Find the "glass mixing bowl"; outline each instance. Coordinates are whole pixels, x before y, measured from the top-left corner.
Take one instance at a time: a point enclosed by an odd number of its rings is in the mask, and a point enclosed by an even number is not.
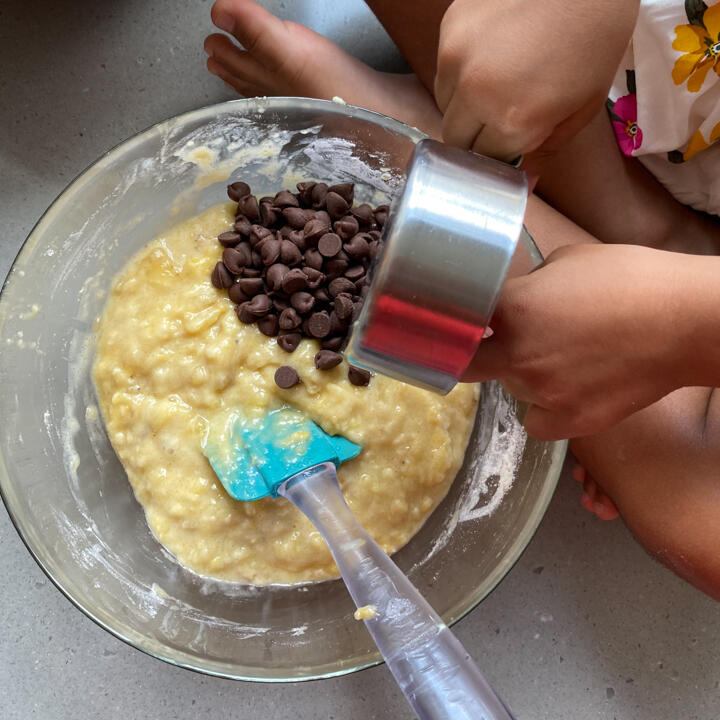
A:
[[[59,589],[88,616],[122,640],[165,661],[207,673],[232,678],[272,681],[308,679],[347,673],[380,661],[365,626],[353,619],[353,604],[340,580],[305,585],[257,587],[213,581],[184,569],[155,539],[108,440],[98,414],[91,374],[95,325],[113,276],[138,248],[169,226],[225,199],[228,180],[244,179],[260,193],[287,187],[304,177],[356,182],[359,200],[389,201],[402,183],[403,171],[421,132],[381,115],[337,103],[292,98],[235,101],[190,112],[146,130],[107,153],[68,186],[31,232],[11,271],[0,299],[0,416],[4,421],[0,450],[0,489],[12,520],[32,555]],[[488,594],[516,561],[540,522],[555,486],[565,452],[565,443],[542,443],[526,438],[518,420],[518,408],[497,384],[485,384],[465,463],[448,495],[411,542],[394,556],[398,564],[448,623],[458,620]],[[536,250],[528,240],[521,250],[536,261]]]

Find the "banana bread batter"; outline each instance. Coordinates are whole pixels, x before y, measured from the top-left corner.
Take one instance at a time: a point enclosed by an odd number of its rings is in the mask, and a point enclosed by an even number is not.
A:
[[[118,275],[100,322],[94,375],[100,406],[109,436],[156,537],[187,567],[205,576],[259,584],[323,580],[338,575],[331,556],[319,533],[287,500],[268,498],[248,504],[228,497],[202,453],[202,443],[211,421],[234,407],[252,412],[291,405],[305,412],[330,434],[341,434],[364,448],[362,454],[339,468],[339,477],[347,502],[365,528],[388,553],[405,545],[444,496],[461,466],[476,410],[477,389],[461,384],[445,398],[377,375],[367,388],[348,383],[346,362],[325,372],[315,369],[313,359],[320,345],[305,338],[291,358],[303,382],[286,390],[275,385],[274,372],[289,361],[289,355],[254,325],[241,325],[226,294],[212,287],[210,273],[222,252],[215,237],[231,226],[235,210],[231,204],[216,206],[168,231],[143,248]]]

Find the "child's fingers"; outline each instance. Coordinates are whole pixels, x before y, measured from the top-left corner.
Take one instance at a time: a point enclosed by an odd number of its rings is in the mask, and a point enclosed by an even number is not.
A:
[[[485,126],[478,122],[463,100],[461,94],[455,93],[451,98],[444,112],[442,124],[442,139],[447,144],[467,150],[471,149],[480,129]]]
[[[464,382],[482,382],[494,379],[499,379],[508,365],[505,349],[495,335],[481,341],[473,358],[460,379]]]

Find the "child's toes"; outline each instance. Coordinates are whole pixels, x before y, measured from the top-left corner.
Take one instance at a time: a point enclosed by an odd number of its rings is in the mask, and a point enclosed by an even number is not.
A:
[[[594,513],[600,520],[612,520],[619,517],[619,512],[614,503],[602,490],[598,489],[595,497],[594,506]]]
[[[229,71],[212,57],[208,57],[206,64],[208,71],[223,81],[227,87],[245,97],[255,97],[263,93],[257,86],[238,77]]]
[[[287,28],[284,22],[251,0],[216,0],[211,11],[212,22],[220,29],[233,35],[249,53],[256,57],[258,61],[271,72],[279,72],[287,58]]]
[[[204,44],[205,51],[209,56],[207,66],[209,71],[229,83],[243,95],[250,96],[269,94],[272,90],[269,86],[269,79],[265,70],[250,54],[236,47],[226,36],[216,34],[207,37]]]
[[[583,491],[581,503],[584,508],[595,515],[602,520],[611,520],[617,518],[619,515],[617,508],[611,498],[600,488],[595,480],[591,477],[588,474],[583,484]]]
[[[575,463],[572,470],[572,478],[581,483],[584,483],[587,473],[584,467],[578,463]]]
[[[583,483],[583,491],[581,499],[581,503],[582,507],[592,513],[594,513],[594,506],[597,487],[596,483],[592,480],[589,480]]]

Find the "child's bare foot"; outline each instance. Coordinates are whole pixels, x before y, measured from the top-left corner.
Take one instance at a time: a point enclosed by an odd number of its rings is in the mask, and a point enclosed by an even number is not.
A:
[[[576,464],[571,472],[574,479],[583,484],[583,491],[581,503],[584,508],[595,515],[600,519],[605,520],[613,520],[619,516],[618,510],[611,498],[600,488],[595,480],[590,476],[582,465]]]
[[[441,118],[433,99],[416,76],[378,72],[348,54],[329,40],[300,24],[281,20],[251,0],[216,0],[211,12],[213,22],[218,28],[231,34],[246,50],[239,49],[226,35],[214,34],[207,37],[204,45],[208,56],[207,69],[241,94],[248,97],[270,95],[306,96],[327,99],[340,96],[347,102],[386,114],[433,135],[439,134]]]

